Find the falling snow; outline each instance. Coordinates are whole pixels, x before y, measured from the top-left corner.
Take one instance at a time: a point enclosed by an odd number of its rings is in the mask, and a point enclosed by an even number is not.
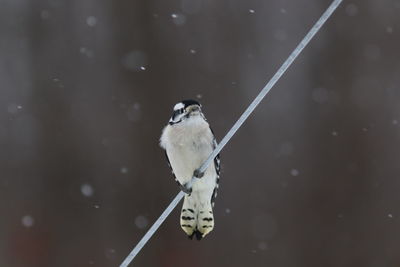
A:
[[[178,26],[181,26],[185,24],[186,22],[186,16],[182,14],[175,14],[175,13],[171,15],[172,19],[173,19],[173,23]]]
[[[135,72],[142,71],[148,63],[147,56],[145,52],[140,50],[135,50],[128,53],[123,57],[122,62],[123,66],[127,69]]]
[[[34,224],[34,219],[33,217],[29,215],[26,215],[22,217],[21,222],[23,226],[29,228],[33,226]]]
[[[116,258],[116,250],[112,248],[107,249],[105,251],[105,255],[107,259],[112,260]]]
[[[126,167],[122,167],[120,170],[121,173],[123,174],[127,174],[129,171],[130,170]]]
[[[8,103],[7,109],[8,113],[13,114],[19,113],[17,112],[22,109],[22,106],[14,103],[10,103],[9,105]]]
[[[268,243],[267,243],[263,241],[262,241],[258,243],[258,249],[261,250],[267,250],[268,248]]]
[[[294,176],[298,176],[299,175],[299,171],[296,169],[292,169],[290,172],[291,175]]]
[[[82,194],[86,197],[90,197],[93,196],[94,192],[94,191],[93,187],[89,184],[83,184],[80,189]]]
[[[5,0],[2,6],[1,112],[0,129],[2,172],[3,206],[16,202],[3,216],[2,225],[9,230],[2,240],[10,261],[17,261],[22,267],[30,264],[60,266],[116,266],[152,224],[178,190],[157,144],[161,130],[168,122],[173,102],[188,98],[199,100],[219,140],[273,75],[330,1],[230,1],[224,2],[198,0],[158,1],[112,1],[112,7],[105,1],[75,1],[49,0],[45,1]],[[217,198],[214,212],[217,229],[202,243],[187,243],[179,225],[178,209],[149,242],[173,243],[175,251],[187,245],[217,250],[224,246],[227,251],[235,251],[239,239],[241,253],[230,255],[231,261],[241,265],[265,266],[267,261],[273,265],[304,265],[308,262],[324,262],[327,253],[297,255],[308,245],[303,230],[312,230],[318,243],[326,244],[334,264],[346,266],[360,262],[375,267],[388,265],[397,248],[396,242],[376,242],[376,233],[364,230],[362,241],[351,234],[370,228],[371,222],[356,217],[371,218],[383,237],[392,237],[397,225],[398,198],[395,192],[400,171],[397,165],[400,127],[400,72],[398,55],[400,0],[344,1],[272,90],[228,146],[223,150],[221,195]],[[333,252],[342,251],[341,245],[349,241],[360,251],[373,251],[389,253],[368,253],[336,259]],[[144,266],[154,266],[151,245],[145,247],[137,261]],[[366,187],[368,192],[361,196],[373,208],[354,213],[354,207]],[[75,249],[78,257],[69,257],[62,251],[56,255],[54,248],[63,248],[68,253]],[[210,262],[221,261],[219,253],[208,253]],[[323,220],[319,220],[315,211],[323,210]],[[243,146],[251,152],[241,156]],[[293,220],[293,212],[301,217],[299,221]],[[320,197],[327,199],[328,203],[319,203]],[[240,198],[232,197],[234,192],[240,192]],[[0,265],[9,266],[6,258]],[[249,190],[241,190],[244,183]]]
[[[140,215],[135,218],[135,224],[137,228],[141,229],[145,229],[147,227],[148,223],[148,219],[145,217],[141,215]]]
[[[89,58],[90,58],[94,56],[94,52],[90,49],[86,47],[80,47],[79,52],[84,55],[88,57]]]
[[[92,27],[96,26],[97,22],[97,18],[93,16],[89,16],[88,18],[87,16],[86,22],[88,26]]]

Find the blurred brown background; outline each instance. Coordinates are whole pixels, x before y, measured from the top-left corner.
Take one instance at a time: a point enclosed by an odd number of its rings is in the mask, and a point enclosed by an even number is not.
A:
[[[0,267],[118,266],[178,191],[157,141],[175,103],[182,99],[193,98],[202,102],[207,117],[220,140],[331,2],[327,0],[220,0],[113,0],[0,0]],[[203,266],[271,266],[277,267],[344,266],[383,267],[400,266],[400,151],[400,90],[400,0],[346,0],[223,151],[221,186],[215,209],[216,229],[201,242],[189,241],[179,226],[178,208],[171,215],[139,255],[132,266],[198,267]]]

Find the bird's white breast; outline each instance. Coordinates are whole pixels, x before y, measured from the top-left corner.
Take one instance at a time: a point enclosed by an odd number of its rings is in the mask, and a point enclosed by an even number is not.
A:
[[[213,135],[207,122],[200,116],[196,116],[188,119],[179,124],[167,125],[164,129],[160,140],[160,144],[166,151],[173,171],[177,179],[182,185],[190,181],[193,175],[194,170],[200,167],[200,166],[207,158],[211,153],[213,149]],[[206,171],[204,177],[196,181],[193,185],[193,190],[201,191],[206,190],[208,191],[214,188],[216,176],[214,165],[212,163]]]

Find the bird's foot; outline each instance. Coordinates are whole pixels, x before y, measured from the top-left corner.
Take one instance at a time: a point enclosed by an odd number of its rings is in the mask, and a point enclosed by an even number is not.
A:
[[[204,176],[204,172],[202,172],[198,169],[196,169],[193,174],[193,176],[200,179],[201,178]]]
[[[189,186],[188,183],[183,184],[185,185],[180,185],[180,187],[181,191],[182,191],[187,194],[190,195],[192,192],[192,188],[190,187],[189,189],[188,186]]]

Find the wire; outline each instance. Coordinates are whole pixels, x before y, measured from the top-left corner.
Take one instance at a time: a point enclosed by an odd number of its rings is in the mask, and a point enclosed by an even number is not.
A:
[[[120,266],[121,267],[127,267],[139,252],[152,236],[173,210],[184,196],[186,194],[182,191],[178,193],[178,194],[160,216],[157,220],[151,227],[139,242],[132,251],[126,258]]]
[[[334,0],[331,4],[298,45],[278,70],[240,117],[206,160],[199,169],[201,173],[205,171],[213,160],[220,152],[250,115],[271,89],[281,77],[310,41],[340,4],[343,0]],[[184,196],[184,194],[181,190],[174,199],[135,247],[132,251],[126,258],[120,266],[121,267],[127,267],[164,221]],[[193,177],[190,183],[192,184],[197,178]]]

